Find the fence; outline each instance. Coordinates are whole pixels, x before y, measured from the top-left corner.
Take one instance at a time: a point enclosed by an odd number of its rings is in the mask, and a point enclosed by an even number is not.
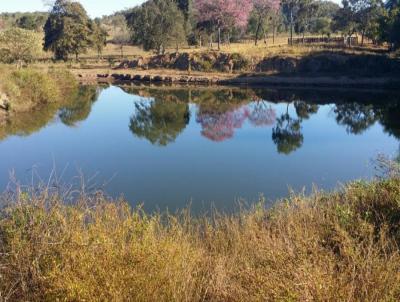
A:
[[[306,37],[302,38],[298,38],[288,39],[288,44],[290,45],[303,44],[311,44],[326,43],[330,43],[342,45],[358,45],[358,38],[356,37],[350,37],[346,38],[342,37]]]

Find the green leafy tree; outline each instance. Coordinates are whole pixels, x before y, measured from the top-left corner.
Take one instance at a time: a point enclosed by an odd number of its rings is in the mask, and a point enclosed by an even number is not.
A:
[[[346,34],[350,37],[354,34],[358,32],[361,34],[361,43],[363,46],[365,37],[376,39],[378,36],[379,21],[383,13],[383,6],[381,0],[342,0],[343,7],[338,12],[335,18],[335,28]]]
[[[93,28],[92,39],[92,44],[93,46],[96,50],[98,54],[98,58],[100,58],[102,54],[102,52],[104,48],[107,44],[107,40],[108,34],[106,30],[99,23],[95,23]]]
[[[294,27],[298,20],[299,14],[300,6],[303,0],[283,0],[281,4],[282,10],[282,12],[285,18],[286,24],[288,24],[290,33],[290,44],[292,45],[294,29]]]
[[[123,23],[121,20],[117,28],[114,33],[113,37],[112,42],[119,46],[120,52],[122,59],[124,56],[124,48],[125,46],[130,44],[131,40],[131,35],[128,28],[126,20],[124,18]]]
[[[300,2],[299,6],[297,22],[297,27],[299,32],[302,32],[304,38],[306,32],[310,32],[311,30],[311,26],[314,19],[317,14],[318,8],[318,3],[312,0],[304,0]]]
[[[82,5],[77,2],[66,0],[56,0],[44,27],[45,36],[44,49],[54,52],[56,59],[68,60],[69,55],[74,54],[78,60],[79,54],[86,52],[88,48],[92,46],[92,36],[94,27],[94,23],[91,21]]]
[[[325,17],[321,17],[316,19],[315,20],[313,27],[311,31],[314,33],[319,34],[323,36],[325,35],[329,36],[330,35],[332,31],[331,27],[332,23],[331,24],[332,20],[329,18]]]
[[[41,41],[37,33],[31,31],[18,28],[13,28],[0,32],[0,61],[4,63],[15,63],[30,62],[35,59],[35,57],[39,55],[41,51]]]
[[[382,15],[379,21],[379,40],[382,42],[388,42],[392,50],[398,49],[400,46],[400,3],[396,0],[391,0],[386,3],[386,10]]]
[[[356,14],[352,8],[349,1],[345,0],[343,0],[342,4],[343,6],[338,11],[334,18],[334,21],[332,26],[334,31],[340,31],[345,38],[349,38],[349,43],[351,43],[351,38],[357,31],[357,19]],[[351,46],[351,44],[348,45]]]
[[[180,44],[184,43],[186,39],[184,24],[185,24],[185,19],[183,14],[179,9],[175,1],[169,0],[151,0],[136,8],[129,13],[127,17],[128,25],[130,27],[134,44],[140,45],[146,50],[156,50],[158,54],[163,54],[167,47],[175,46],[177,49]]]
[[[17,26],[24,29],[31,30],[35,30],[37,29],[36,18],[32,15],[27,15],[23,16],[17,20]]]

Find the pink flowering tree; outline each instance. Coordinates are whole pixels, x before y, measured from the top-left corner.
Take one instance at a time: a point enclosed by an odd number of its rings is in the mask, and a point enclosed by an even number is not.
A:
[[[218,32],[218,50],[220,50],[221,38],[221,30],[226,29],[230,27],[237,27],[242,28],[246,27],[248,21],[249,15],[252,9],[253,5],[252,0],[195,0],[194,4],[195,6],[197,17],[198,22],[207,22],[211,24],[217,28]]]
[[[253,13],[256,20],[255,44],[256,46],[257,44],[259,39],[259,35],[262,28],[267,18],[274,18],[280,8],[281,0],[253,0]]]

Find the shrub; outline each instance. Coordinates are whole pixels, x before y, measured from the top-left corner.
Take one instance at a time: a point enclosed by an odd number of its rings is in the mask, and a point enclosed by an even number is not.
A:
[[[7,68],[2,68],[0,78],[1,85],[0,90],[4,92],[9,98],[10,102],[10,110],[16,112],[27,111],[44,104],[63,102],[75,96],[78,89],[78,84],[72,74],[65,70],[51,70],[47,72],[31,68],[18,69],[18,70],[9,67]]]
[[[0,62],[5,63],[14,63],[19,61],[30,62],[41,53],[41,40],[39,35],[33,31],[16,28],[12,28],[4,31],[0,33]]]

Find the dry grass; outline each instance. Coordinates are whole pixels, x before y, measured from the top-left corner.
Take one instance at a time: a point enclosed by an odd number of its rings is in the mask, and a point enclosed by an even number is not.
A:
[[[37,191],[31,190],[1,197],[5,204],[0,213],[0,300],[9,301],[278,301],[398,301],[400,297],[400,179],[393,179],[368,184],[359,182],[348,185],[342,192],[332,194],[316,193],[312,197],[293,196],[267,211],[261,202],[252,209],[233,216],[216,214],[211,217],[191,218],[187,211],[179,215],[147,215],[139,209],[132,211],[125,202],[110,202],[101,194],[91,197],[82,195],[76,205],[65,205],[61,196],[46,190]]]
[[[28,68],[18,69],[9,65],[0,65],[0,92],[4,93],[8,96],[9,108],[10,112],[25,112],[36,108],[41,105],[68,101],[76,92],[78,88],[78,84],[73,75],[65,69],[41,68]]]

